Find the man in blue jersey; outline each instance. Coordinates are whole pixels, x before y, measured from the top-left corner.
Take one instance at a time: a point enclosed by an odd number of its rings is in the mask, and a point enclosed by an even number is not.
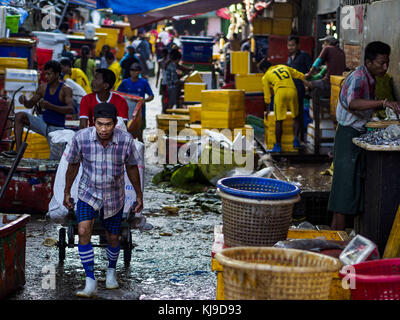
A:
[[[41,84],[31,99],[28,100],[24,95],[20,96],[19,102],[27,108],[33,108],[37,103],[43,112],[38,116],[25,112],[19,112],[15,114],[14,130],[16,145],[18,151],[22,143],[23,127],[29,127],[29,129],[46,137],[48,141],[50,149],[50,159],[57,160],[61,158],[63,150],[59,146],[52,143],[48,133],[65,128],[65,120],[66,114],[73,114],[73,108],[72,89],[59,80],[61,72],[61,64],[53,59],[45,63],[44,70],[47,84]],[[15,157],[17,153],[15,150],[1,153],[7,157]]]
[[[141,65],[137,63],[133,63],[130,68],[130,78],[124,79],[118,88],[117,91],[142,97],[144,99],[144,103],[152,101],[154,99],[154,95],[150,86],[147,80],[143,78],[139,78],[140,74],[142,70]],[[130,120],[135,107],[132,103],[128,103],[129,107],[129,120]],[[145,103],[142,109],[142,116],[144,128],[146,123],[145,112]]]

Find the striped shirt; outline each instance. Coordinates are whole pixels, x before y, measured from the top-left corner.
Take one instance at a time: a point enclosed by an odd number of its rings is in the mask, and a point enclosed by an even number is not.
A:
[[[343,126],[350,126],[359,131],[365,131],[365,125],[371,118],[374,110],[363,110],[365,111],[356,110],[352,113],[345,109],[349,107],[351,101],[355,99],[360,99],[375,100],[375,80],[368,70],[365,66],[359,66],[346,78],[341,89],[336,110],[336,117],[339,124]]]
[[[78,131],[73,138],[71,147],[66,158],[67,162],[74,164],[81,162],[83,170],[78,189],[78,198],[91,206],[97,211],[104,207],[104,219],[111,217],[119,212],[125,203],[125,192],[124,169],[125,164],[137,165],[138,155],[134,145],[134,140],[130,134],[115,127],[112,139],[105,148],[98,139],[95,126]]]

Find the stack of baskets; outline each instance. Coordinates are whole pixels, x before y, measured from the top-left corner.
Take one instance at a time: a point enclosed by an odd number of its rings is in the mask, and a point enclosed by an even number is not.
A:
[[[218,192],[222,200],[223,226],[224,244],[228,247],[215,255],[216,260],[223,266],[223,283],[225,299],[301,299],[324,300],[329,298],[330,288],[334,272],[338,271],[341,265],[339,260],[325,255],[299,250],[275,248],[271,247],[277,242],[287,239],[294,204],[300,200],[300,189],[295,185],[278,180],[255,177],[232,177],[219,180],[217,184]]]

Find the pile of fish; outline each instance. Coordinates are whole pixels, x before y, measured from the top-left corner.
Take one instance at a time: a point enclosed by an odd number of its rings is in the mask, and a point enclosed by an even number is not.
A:
[[[385,129],[377,129],[366,133],[356,138],[361,142],[373,145],[400,146],[400,126],[395,124],[389,126]]]

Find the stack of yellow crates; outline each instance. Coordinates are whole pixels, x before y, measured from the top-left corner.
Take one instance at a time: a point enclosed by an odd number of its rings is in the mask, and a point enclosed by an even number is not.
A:
[[[202,100],[201,120],[202,128],[207,129],[222,129],[226,128],[231,129],[244,127],[246,121],[245,108],[244,91],[232,89],[233,90],[202,90]]]
[[[251,69],[251,65],[250,52],[246,51],[238,51],[236,52],[231,52],[231,73],[235,75],[235,87],[239,90],[243,90],[247,93],[252,93],[263,92],[262,80],[263,73],[250,73]]]
[[[290,3],[273,3],[273,17],[274,15],[272,26],[272,34],[286,36],[291,34],[292,29],[293,9],[293,5]]]
[[[344,81],[345,77],[343,76],[339,76],[331,75],[330,77],[331,89],[330,108],[330,113],[335,119],[336,117],[336,111],[339,95],[340,89]]]
[[[28,145],[23,156],[24,158],[47,159],[50,157],[50,149],[46,138],[40,134],[29,131],[29,133],[26,141]],[[27,130],[24,130],[23,137],[21,138],[25,139],[25,137]]]
[[[297,152],[298,150],[293,147],[294,134],[293,125],[293,119],[292,115],[289,111],[285,120],[283,120],[282,129],[281,146],[282,152]],[[265,143],[268,149],[272,149],[274,144],[276,143],[275,126],[275,116],[273,111],[268,114],[268,119],[264,119],[265,133]]]

